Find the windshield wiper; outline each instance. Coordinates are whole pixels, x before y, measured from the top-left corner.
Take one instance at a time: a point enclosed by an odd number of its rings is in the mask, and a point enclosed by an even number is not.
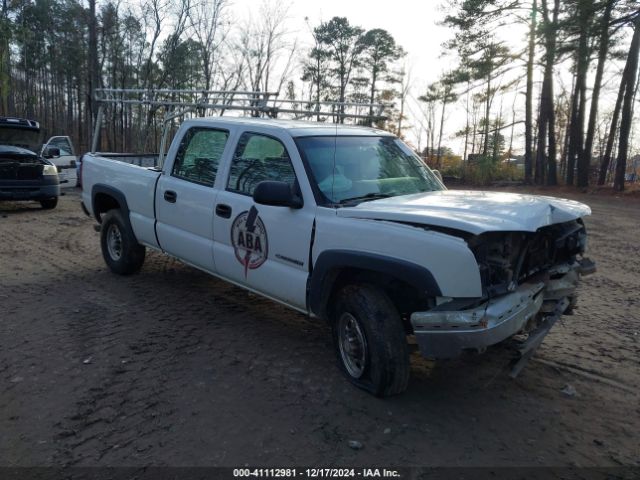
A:
[[[348,203],[369,201],[374,200],[392,197],[397,194],[393,193],[386,193],[372,192],[365,195],[343,199],[338,202],[341,206]]]

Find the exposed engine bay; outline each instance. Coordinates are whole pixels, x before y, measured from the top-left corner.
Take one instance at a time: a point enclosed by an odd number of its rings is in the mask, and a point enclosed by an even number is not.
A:
[[[552,277],[554,273],[552,267],[563,264],[574,264],[578,255],[584,254],[586,247],[586,232],[582,219],[548,226],[534,233],[524,232],[489,232],[470,238],[468,242],[478,261],[485,295],[490,298],[513,291],[519,285],[531,279],[543,280],[544,276]]]
[[[476,257],[481,276],[483,295],[480,299],[443,299],[436,307],[424,312],[414,312],[411,316],[412,326],[422,352],[437,358],[453,358],[466,349],[482,350],[518,334],[526,334],[519,347],[520,359],[513,368],[512,377],[517,375],[558,319],[564,314],[569,314],[576,303],[576,290],[581,276],[595,272],[595,264],[583,256],[586,249],[586,232],[582,218],[544,227],[535,232],[489,232],[464,238]]]

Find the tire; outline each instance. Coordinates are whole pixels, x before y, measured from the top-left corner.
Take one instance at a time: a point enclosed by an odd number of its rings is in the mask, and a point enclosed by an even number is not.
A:
[[[57,205],[58,201],[58,197],[51,197],[53,198],[44,199],[40,200],[40,202],[42,209],[49,210],[54,209]]]
[[[138,243],[131,229],[128,224],[124,219],[120,210],[109,210],[102,221],[101,234],[101,247],[103,256],[106,263],[112,272],[122,275],[129,275],[138,272],[144,263],[145,255],[145,247]]]
[[[350,382],[378,397],[385,397],[401,393],[407,388],[410,372],[409,349],[404,328],[399,313],[391,301],[381,289],[367,284],[353,284],[342,288],[337,295],[331,315],[333,339],[339,367]]]
[[[578,302],[577,296],[571,296],[573,297],[569,297],[569,302],[570,302],[563,315],[573,315],[577,306],[577,300]]]

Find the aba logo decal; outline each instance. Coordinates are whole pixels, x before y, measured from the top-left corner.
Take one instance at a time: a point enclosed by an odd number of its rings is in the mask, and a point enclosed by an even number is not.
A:
[[[233,222],[231,229],[231,242],[234,248],[236,258],[244,267],[245,279],[250,269],[257,269],[267,260],[268,252],[268,243],[267,232],[264,224],[258,215],[258,211],[254,205],[249,211],[244,211],[237,216]]]

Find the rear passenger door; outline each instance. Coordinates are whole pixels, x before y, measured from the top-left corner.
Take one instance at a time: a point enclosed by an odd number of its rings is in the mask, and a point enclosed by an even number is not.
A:
[[[221,159],[223,158],[229,135],[227,130],[195,126],[186,130],[177,149],[173,164],[169,165],[159,178],[156,190],[156,230],[159,243],[163,250],[193,265],[214,273],[215,265],[213,255],[213,219],[216,194],[214,185]]]
[[[264,133],[244,132],[240,136],[226,172],[225,189],[220,191],[216,200],[216,214],[214,222],[214,253],[218,273],[231,280],[302,310],[306,310],[306,287],[309,270],[309,251],[315,211],[315,200],[303,195],[304,206],[299,209],[255,204],[252,197],[255,188],[263,180],[274,180],[287,182],[294,186],[301,180],[306,181],[302,164],[295,145],[290,137],[283,136],[279,138]]]

